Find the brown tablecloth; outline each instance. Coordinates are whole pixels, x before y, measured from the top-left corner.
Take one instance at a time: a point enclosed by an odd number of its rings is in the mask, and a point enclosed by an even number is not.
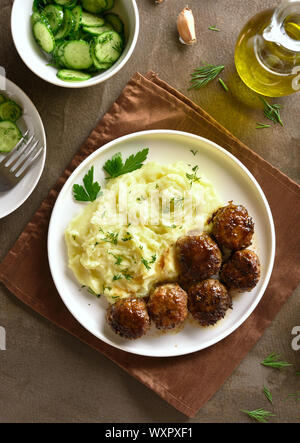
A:
[[[26,228],[0,265],[0,281],[22,301],[48,319],[105,355],[153,390],[176,408],[192,418],[197,411],[218,389],[260,337],[300,281],[300,232],[298,228],[300,217],[300,187],[253,152],[215,121],[202,109],[150,72],[144,77],[138,73],[134,75],[123,91],[121,95],[88,138],[33,217]],[[263,189],[269,202],[274,218],[277,240],[277,249],[274,270],[268,287],[259,305],[248,319],[233,333],[224,340],[209,348],[190,355],[170,358],[152,358],[133,355],[113,348],[87,332],[73,317],[65,307],[58,294],[51,277],[47,257],[47,234],[50,215],[58,193],[69,176],[82,161],[97,148],[118,137],[130,133],[149,129],[175,129],[201,135],[219,144],[240,159],[254,175]]]

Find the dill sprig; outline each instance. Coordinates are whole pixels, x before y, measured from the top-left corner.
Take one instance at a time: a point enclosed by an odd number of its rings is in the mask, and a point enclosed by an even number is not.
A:
[[[215,31],[220,32],[220,29],[215,26],[217,25],[212,25],[211,27],[210,25],[208,29],[212,31]]]
[[[277,354],[273,353],[272,353],[264,359],[261,363],[261,365],[278,369],[280,369],[291,366],[293,365],[289,363],[284,361],[281,361],[281,356]]]
[[[257,421],[257,422],[266,423],[267,423],[269,418],[276,415],[271,412],[260,408],[252,411],[246,410],[241,410],[241,412],[243,412],[253,419]]]
[[[274,122],[275,123],[279,123],[282,127],[283,125],[283,123],[281,119],[280,113],[281,105],[277,104],[272,104],[274,105],[269,104],[263,97],[260,97],[264,105],[264,109],[263,110],[265,117]]]
[[[259,129],[268,128],[272,126],[269,124],[257,123],[256,129]]]
[[[211,81],[217,77],[222,71],[225,67],[222,65],[217,66],[209,64],[205,64],[205,65],[195,69],[193,73],[191,75],[191,79],[190,81],[191,85],[188,89],[188,90],[193,89],[199,89],[205,86]]]
[[[273,404],[273,400],[272,395],[270,391],[267,387],[264,386],[263,388],[263,392],[265,396],[271,404]]]
[[[226,92],[228,92],[229,88],[228,87],[225,83],[220,77],[218,80],[221,85]]]

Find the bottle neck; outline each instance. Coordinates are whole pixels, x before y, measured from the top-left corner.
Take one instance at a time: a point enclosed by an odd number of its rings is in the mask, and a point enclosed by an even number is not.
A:
[[[269,42],[275,43],[281,46],[285,49],[296,53],[300,53],[300,1],[296,0],[286,1],[279,7],[275,10],[270,23],[263,31],[263,39]]]

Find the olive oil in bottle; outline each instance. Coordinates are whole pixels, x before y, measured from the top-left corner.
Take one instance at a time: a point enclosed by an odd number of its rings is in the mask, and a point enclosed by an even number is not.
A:
[[[260,94],[272,97],[278,97],[291,94],[300,90],[300,1],[290,1],[275,9],[265,10],[250,19],[240,33],[235,50],[235,64],[239,75],[246,85],[256,92]]]

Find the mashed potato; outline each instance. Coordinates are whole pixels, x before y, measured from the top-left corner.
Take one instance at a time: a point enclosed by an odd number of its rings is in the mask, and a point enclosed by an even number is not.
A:
[[[80,284],[90,288],[90,292],[97,294],[104,294],[110,302],[129,296],[146,296],[156,282],[176,279],[177,273],[174,257],[174,244],[179,237],[193,230],[201,231],[208,230],[207,219],[222,203],[217,195],[213,186],[197,168],[181,162],[165,166],[155,162],[148,162],[140,169],[108,181],[97,200],[87,205],[77,217],[71,221],[66,231],[66,241],[70,266]]]

